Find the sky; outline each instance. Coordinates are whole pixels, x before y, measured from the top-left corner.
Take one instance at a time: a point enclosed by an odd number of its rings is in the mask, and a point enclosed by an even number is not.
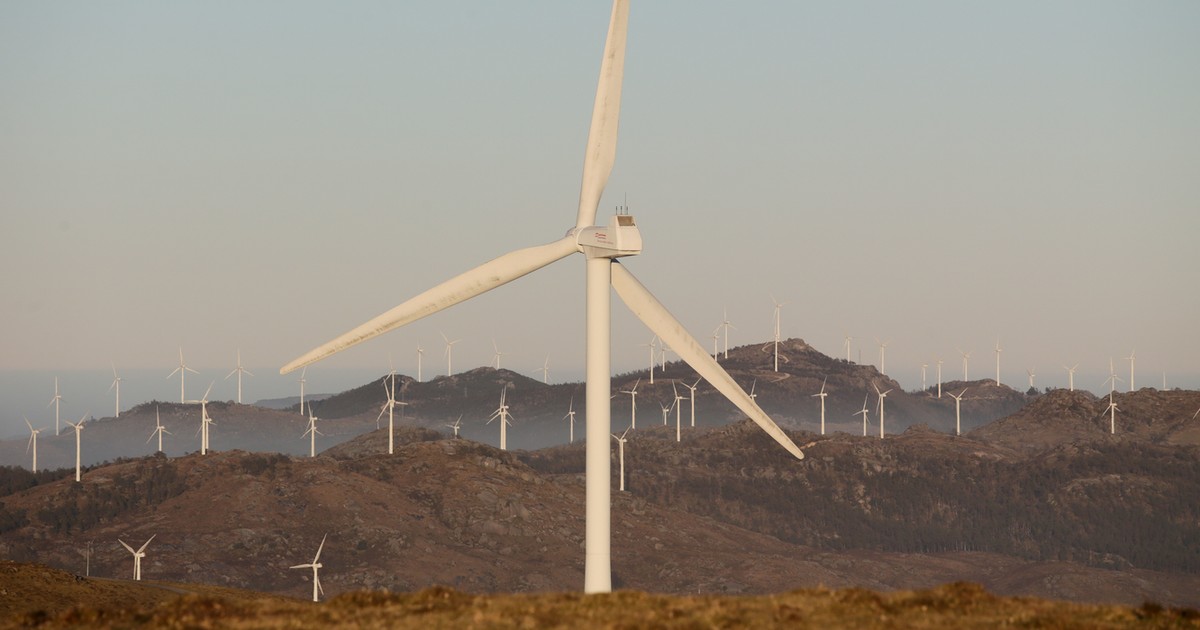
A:
[[[1135,349],[1139,384],[1200,388],[1200,115],[1200,4],[1193,2],[728,2],[663,0],[632,5],[617,161],[598,216],[627,201],[641,228],[645,251],[625,264],[707,346],[726,309],[734,345],[768,340],[772,333],[773,297],[782,302],[782,333],[839,357],[850,334],[853,358],[878,365],[877,340],[888,340],[887,372],[908,388],[920,387],[920,366],[943,358],[946,378],[961,376],[960,350],[972,352],[971,375],[994,374],[993,345],[1000,339],[1003,380],[1023,385],[1034,368],[1039,386],[1066,384],[1065,364],[1080,363],[1076,384],[1100,392],[1112,356],[1123,375]],[[584,145],[610,8],[607,3],[162,2],[52,3],[19,0],[0,6],[0,435],[29,413],[45,419],[56,373],[75,394],[62,414],[105,413],[112,364],[131,375],[129,396],[176,398],[178,352],[229,400],[237,350],[256,377],[246,382],[250,399],[293,394],[295,377],[275,374],[285,362],[439,282],[507,251],[558,239],[575,220]],[[353,386],[361,374],[416,373],[416,346],[423,346],[425,377],[445,368],[441,333],[455,340],[455,371],[492,362],[494,338],[504,366],[533,376],[549,355],[551,382],[581,378],[583,370],[583,258],[575,257],[320,363],[309,370],[309,391]],[[644,366],[650,333],[614,299],[612,365],[618,373]]]

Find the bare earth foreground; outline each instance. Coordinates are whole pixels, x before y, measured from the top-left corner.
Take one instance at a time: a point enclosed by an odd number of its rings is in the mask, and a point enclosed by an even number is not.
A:
[[[471,595],[440,586],[412,594],[353,591],[319,604],[240,590],[192,584],[83,578],[41,565],[0,561],[0,627],[79,628],[293,628],[368,627],[413,628],[515,627],[688,628],[711,627],[798,628],[982,628],[1005,627],[1052,628],[1200,628],[1200,610],[1169,608],[1149,603],[1137,608],[1107,605],[1088,605],[1038,599],[993,596],[975,584],[955,583],[928,590],[881,594],[862,589],[812,589],[765,596],[673,596],[628,592],[587,596],[580,594]]]

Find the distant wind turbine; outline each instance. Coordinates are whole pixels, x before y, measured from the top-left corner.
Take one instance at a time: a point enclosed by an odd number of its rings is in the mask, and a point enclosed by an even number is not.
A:
[[[942,367],[943,361],[939,356],[936,360],[937,374],[937,378],[938,398],[940,399],[942,395]]]
[[[846,359],[847,363],[851,363],[851,343],[854,338],[847,333],[844,338],[844,342],[846,353]]]
[[[156,405],[156,427],[146,442],[147,444],[157,436],[158,438],[158,452],[163,452],[162,443],[162,437],[163,433],[170,434],[161,423],[158,405]]]
[[[631,395],[631,428],[636,428],[636,404],[637,388],[640,383],[640,378],[635,381],[634,386],[629,390],[622,390],[619,392]]]
[[[188,403],[195,403],[201,405],[201,425],[197,433],[201,438],[201,455],[206,455],[209,449],[209,424],[216,424],[207,414],[206,406],[208,401],[207,397],[211,391],[213,384],[210,383],[209,387],[206,391],[204,396],[199,400],[184,401]]]
[[[494,338],[492,340],[494,351],[493,360],[494,358],[494,366],[497,370],[501,369],[501,360],[502,356],[506,353],[500,351],[496,342]]]
[[[1106,384],[1110,384],[1110,394],[1115,390],[1117,380],[1118,381],[1124,381],[1116,375],[1113,364],[1113,361],[1110,357],[1110,377],[1103,382]]]
[[[964,382],[969,381],[969,373],[968,369],[969,365],[970,352],[963,352],[960,348],[959,352],[962,356],[963,360],[963,364],[964,374],[963,378]]]
[[[445,426],[452,429],[454,438],[458,439],[462,416],[461,413],[457,420],[452,424],[446,424]]]
[[[573,444],[574,438],[575,411],[573,409],[573,396],[570,401],[569,410],[566,415],[562,418],[569,421],[570,432],[569,435],[569,443]]]
[[[1027,370],[1029,378],[1029,388],[1032,389],[1034,388],[1034,379],[1036,375],[1035,370],[1037,368],[1031,368]]]
[[[779,352],[778,348],[781,336],[781,309],[786,303],[777,301],[772,294],[771,298],[774,305],[774,371],[778,373],[779,357]]]
[[[874,382],[873,384],[878,396],[878,408],[880,419],[880,438],[883,439],[885,434],[885,424],[884,401],[888,393],[889,393],[893,390],[891,389],[881,392],[878,387]]]
[[[727,310],[723,309],[723,320],[721,325],[724,335],[724,347],[723,358],[728,360],[729,338],[728,332],[730,328],[736,328],[729,319],[727,314]]]
[[[1000,386],[1001,382],[1000,375],[1000,355],[1003,350],[1002,349],[998,337],[997,339],[994,350],[996,358],[996,377],[995,382],[996,386]]]
[[[312,568],[313,572],[313,602],[319,601],[318,594],[323,594],[323,589],[320,584],[318,572],[323,565],[319,562],[319,559],[327,534],[323,537],[320,545],[311,563],[292,566],[291,569]]]
[[[317,434],[324,435],[316,427],[316,422],[319,418],[314,415],[310,404],[309,411],[309,422],[306,430],[301,437],[310,436],[310,458],[315,457],[315,438]]]
[[[418,344],[416,351],[417,351],[417,365],[418,369],[417,380],[419,382],[423,382],[422,373],[422,360],[424,352],[424,349]]]
[[[867,402],[869,398],[869,392],[864,398],[863,408],[858,412],[852,415],[862,415],[863,419],[863,436],[866,437],[867,435],[868,420],[867,418],[869,411],[867,406]]]
[[[1128,391],[1132,392],[1136,390],[1135,385],[1134,377],[1135,359],[1135,351],[1131,351],[1131,354],[1127,357],[1122,358],[1129,361],[1130,365],[1130,372],[1129,389]]]
[[[243,375],[254,376],[251,372],[243,367],[240,356],[240,347],[237,351],[237,366],[224,378],[227,380],[235,374],[237,374],[237,403],[242,405],[242,379]]]
[[[880,365],[879,370],[881,374],[886,373],[885,361],[886,355],[886,349],[891,340],[881,341],[876,337],[876,341],[880,349]]]
[[[53,405],[55,408],[55,435],[57,436],[61,433],[60,426],[60,419],[59,410],[62,397],[59,392],[58,376],[55,376],[55,390],[54,395],[46,407]]]
[[[682,384],[689,389],[690,413],[690,423],[692,428],[696,427],[695,420],[695,395],[699,382],[703,379],[697,379],[692,385],[688,385],[685,383]]]
[[[181,346],[179,349],[179,366],[165,378],[169,379],[177,373],[180,375],[181,382],[180,401],[181,404],[185,403],[185,376],[188,371],[198,375],[198,371],[186,366],[184,361]]]
[[[648,344],[640,344],[641,347],[648,347],[649,351],[649,382],[652,386],[654,382],[655,356],[656,343],[658,338],[656,334]]]
[[[669,414],[672,408],[664,405],[660,402],[660,406],[662,410],[663,418],[663,426],[668,426],[668,420]]]
[[[624,492],[625,490],[624,447],[626,442],[628,441],[626,437],[631,427],[625,430],[619,437],[616,434],[612,434],[612,437],[617,440],[618,444],[620,473],[619,478],[619,491]]]
[[[546,355],[543,367],[534,371],[540,371],[543,376],[543,383],[548,385],[548,378],[549,366],[548,368],[549,357],[550,356]]]
[[[507,426],[511,425],[510,416],[506,402],[506,392],[508,387],[506,384],[502,389],[500,404],[488,420],[486,424],[490,424],[493,420],[499,420],[500,430],[500,448],[503,452],[507,450],[507,444],[506,440],[507,432]]]
[[[377,417],[377,424],[385,411],[388,415],[388,454],[394,454],[394,409],[397,405],[406,407],[407,403],[397,401],[395,395],[395,373],[390,374],[390,390],[387,382],[383,384],[385,389],[386,399]]]
[[[114,417],[119,418],[120,404],[120,384],[122,380],[119,376],[115,367],[115,363],[112,363],[113,374],[114,378],[110,386],[109,391],[115,391],[115,408]]]
[[[927,379],[926,377],[928,364],[924,362],[921,366],[922,392],[927,391]]]
[[[83,415],[77,423],[66,422],[74,428],[76,440],[76,467],[75,482],[81,482],[81,440],[80,436],[83,429],[84,421],[90,413],[90,411]]]
[[[445,354],[447,361],[447,375],[448,377],[452,375],[452,350],[454,345],[463,339],[458,339],[451,341],[444,333],[440,333],[445,342]]]
[[[674,396],[673,406],[676,412],[676,434],[677,442],[681,442],[681,407],[680,403],[683,398],[679,393],[673,380],[672,384]]]
[[[712,355],[715,361],[719,359],[719,346],[718,346],[720,335],[720,325],[714,329],[712,334],[713,348]]]
[[[1110,434],[1115,434],[1115,412],[1119,409],[1113,398],[1114,392],[1110,390],[1110,400],[1106,410],[1110,412]]]
[[[960,409],[961,399],[967,390],[965,387],[957,396],[952,393],[948,394],[956,400],[956,435],[961,435],[961,418]]]
[[[305,397],[306,375],[306,366],[302,371],[301,375],[297,382],[300,384],[300,400],[299,411],[300,415],[305,415]]]
[[[38,435],[44,428],[35,429],[26,417],[25,421],[31,432],[31,436],[27,446],[27,454],[32,447],[32,460],[31,471],[35,473],[37,472],[37,439]]]
[[[820,398],[820,434],[825,436],[825,399],[828,395],[825,391],[826,381],[827,383],[827,376],[823,381],[821,389],[818,393],[810,396]]]
[[[1078,367],[1078,362],[1072,367],[1063,366],[1063,370],[1064,369],[1068,371],[1069,383],[1069,391],[1074,391],[1073,382],[1074,373]]]
[[[133,556],[134,560],[134,581],[141,581],[141,559],[146,556],[145,549],[157,534],[150,537],[142,546],[135,551],[132,547],[119,538],[118,540],[121,545],[125,547]]]

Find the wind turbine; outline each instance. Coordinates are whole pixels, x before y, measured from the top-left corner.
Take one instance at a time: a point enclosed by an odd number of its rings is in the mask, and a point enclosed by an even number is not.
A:
[[[237,403],[242,405],[242,378],[243,374],[251,376],[255,376],[243,367],[240,356],[240,347],[237,351],[237,367],[228,374],[225,378],[227,380],[235,374],[237,374]]]
[[[614,0],[584,161],[583,176],[576,223],[566,236],[551,243],[513,251],[445,282],[297,358],[282,368],[285,373],[309,364],[355,344],[488,291],[570,255],[582,252],[586,261],[586,405],[587,429],[586,476],[585,593],[611,592],[611,531],[610,390],[610,291],[614,290],[644,324],[705,379],[798,459],[804,454],[686,331],[685,327],[615,258],[640,254],[642,238],[632,214],[613,215],[606,226],[594,225],[599,199],[614,164],[628,14],[628,0]]]
[[[674,398],[673,406],[676,412],[676,432],[677,442],[681,442],[681,407],[680,403],[684,397],[679,394],[674,381],[672,382]]]
[[[76,444],[76,471],[75,478],[76,482],[81,482],[81,456],[80,458],[81,441],[80,436],[83,429],[84,420],[90,413],[90,411],[84,414],[77,423],[71,423],[70,421],[66,421],[68,425],[72,426],[75,430]]]
[[[573,409],[573,396],[571,399],[568,413],[564,415],[563,419],[569,419],[570,431],[569,443],[573,444],[574,433],[575,415],[576,412]]]
[[[1135,351],[1131,351],[1131,354],[1127,357],[1122,358],[1130,362],[1130,372],[1129,391],[1131,392],[1135,391],[1134,371],[1135,365]]]
[[[142,546],[135,551],[133,548],[122,540],[118,539],[121,545],[125,547],[134,556],[134,581],[141,581],[141,559],[146,556],[145,550],[148,545],[156,535],[156,534],[150,537]]]
[[[56,375],[55,380],[55,393],[51,400],[47,406],[54,405],[55,409],[55,436],[59,435],[61,431],[60,430],[59,407],[62,397],[59,392],[58,378]]]
[[[459,417],[453,424],[446,424],[445,426],[452,429],[454,438],[458,439],[462,416],[461,413]]]
[[[669,413],[672,408],[664,405],[660,401],[660,407],[662,408],[663,418],[663,425],[667,427]]]
[[[207,402],[207,397],[211,391],[213,384],[211,383],[202,399],[186,401],[188,403],[196,403],[201,405],[202,416],[202,420],[200,428],[197,433],[201,436],[201,455],[206,455],[209,448],[209,424],[215,424],[207,414],[206,408]]]
[[[120,383],[122,380],[118,375],[115,367],[115,363],[112,363],[113,372],[114,378],[110,386],[109,391],[115,391],[115,410],[114,417],[119,418],[120,402]]]
[[[31,471],[35,473],[37,472],[37,436],[45,428],[34,429],[26,417],[25,421],[31,432],[31,436],[27,446],[27,454],[32,447],[32,464]]]
[[[1115,434],[1115,411],[1119,409],[1113,398],[1114,392],[1110,390],[1110,400],[1106,410],[1110,412],[1110,434]]]
[[[534,371],[540,371],[543,375],[543,383],[548,385],[548,372],[549,370],[548,365],[549,357],[550,356],[546,355],[543,367]]]
[[[724,333],[724,351],[723,358],[727,359],[728,357],[729,339],[728,332],[730,328],[737,328],[733,326],[727,315],[727,310],[723,308],[723,320],[721,326]]]
[[[165,433],[170,434],[161,423],[158,405],[156,405],[156,427],[146,442],[147,444],[157,436],[158,438],[158,452],[162,452],[162,435]]]
[[[1069,383],[1069,391],[1074,391],[1073,382],[1073,377],[1075,372],[1078,367],[1078,362],[1075,365],[1071,367],[1063,366],[1063,370],[1064,369],[1068,371]]]
[[[390,375],[391,379],[390,390],[387,383],[383,384],[387,398],[386,402],[382,405],[381,410],[377,418],[377,424],[385,410],[389,416],[388,430],[388,454],[394,454],[394,424],[393,420],[394,409],[396,405],[407,406],[406,402],[398,402],[395,397],[395,372]]]
[[[863,408],[858,412],[852,415],[863,415],[863,436],[866,437],[867,435],[867,426],[868,422],[867,418],[869,411],[867,406],[867,402],[869,398],[869,392],[864,398]]]
[[[198,375],[198,371],[186,366],[182,353],[182,349],[180,346],[179,351],[179,366],[165,378],[170,378],[177,373],[179,373],[181,381],[181,385],[180,400],[181,404],[185,403],[185,376],[188,371]]]
[[[444,333],[440,333],[445,342],[445,354],[447,361],[447,375],[448,377],[452,375],[452,347],[463,339],[458,339],[451,341]]]
[[[1117,380],[1118,381],[1123,381],[1117,376],[1116,376],[1112,359],[1110,357],[1110,377],[1103,382],[1106,384],[1110,384],[1110,394],[1115,390]]]
[[[640,383],[640,378],[636,380],[634,385],[631,390],[622,390],[619,392],[631,395],[631,428],[636,428],[636,402],[637,388]]]
[[[699,382],[703,379],[697,379],[692,385],[682,384],[689,389],[690,412],[691,420],[691,427],[695,428],[695,402],[694,398]]]
[[[495,339],[492,339],[492,342],[494,350],[494,359],[495,369],[499,370],[501,367],[501,358],[504,354],[508,354],[500,351],[496,343]]]
[[[310,436],[310,458],[315,457],[315,438],[317,434],[324,435],[316,429],[316,422],[319,418],[313,415],[311,405],[309,408],[309,421],[307,429],[301,436]]]
[[[319,547],[311,563],[292,566],[291,569],[312,568],[313,572],[313,602],[319,601],[318,594],[323,594],[323,589],[320,584],[318,570],[323,566],[319,561],[319,559],[327,534],[323,536]]]
[[[940,357],[936,358],[937,378],[938,398],[940,399],[942,395],[942,372],[941,368],[943,363],[943,361]]]
[[[510,416],[506,402],[506,392],[508,387],[507,384],[502,388],[502,392],[499,407],[493,413],[486,423],[489,424],[494,420],[499,419],[500,431],[500,448],[503,452],[507,450],[506,436],[507,432],[506,430],[507,426],[511,425]]]
[[[846,359],[847,363],[851,363],[851,344],[853,337],[848,334],[846,334],[844,339],[845,343],[844,343],[846,351]]]
[[[305,396],[306,374],[306,366],[302,371],[301,377],[297,380],[300,386],[300,407],[299,411],[300,415],[305,415]]]
[[[961,399],[967,390],[965,387],[957,396],[952,393],[948,394],[956,400],[956,435],[961,435],[961,420],[960,409]]]
[[[781,317],[781,308],[787,303],[778,302],[772,294],[771,297],[774,307],[774,371],[778,373],[779,355],[778,348],[781,335],[781,327],[780,323]]]
[[[423,382],[422,375],[422,361],[424,350],[418,343],[417,350],[417,359],[418,369],[417,382]]]
[[[1000,355],[1002,351],[998,337],[997,339],[994,350],[996,358],[996,377],[995,382],[996,386],[1000,386],[1001,383],[1000,378]]]
[[[641,347],[648,347],[649,351],[649,382],[652,386],[654,382],[655,356],[656,343],[658,338],[655,334],[649,343],[645,344],[640,344]]]
[[[876,391],[878,396],[878,408],[880,419],[880,438],[883,439],[885,432],[884,421],[885,417],[884,408],[884,400],[887,394],[893,390],[891,389],[882,392],[881,393],[876,383],[872,383],[872,384]]]
[[[927,390],[927,381],[926,376],[928,364],[924,362],[921,366],[922,390],[923,392]]]
[[[624,457],[624,447],[626,442],[628,441],[626,437],[631,427],[625,430],[619,437],[615,434],[611,434],[613,438],[617,440],[618,444],[620,474],[619,491],[624,492],[625,488]]]
[[[880,366],[879,370],[881,374],[886,373],[885,362],[886,353],[886,349],[891,340],[881,341],[877,338],[874,338],[879,346],[880,350]]]
[[[1035,370],[1037,368],[1031,368],[1027,370],[1029,378],[1029,385],[1030,389],[1034,389],[1034,379],[1036,375]]]
[[[719,346],[718,346],[720,335],[720,325],[714,329],[712,334],[713,346],[713,350],[712,355],[715,361],[719,358]]]
[[[960,348],[959,352],[962,356],[963,360],[963,364],[964,374],[963,378],[964,382],[969,381],[969,374],[968,369],[969,365],[970,352],[963,352]]]
[[[828,395],[825,391],[826,381],[827,383],[827,376],[823,381],[821,389],[819,393],[811,395],[811,397],[820,397],[820,413],[821,423],[820,434],[825,436],[825,399]]]

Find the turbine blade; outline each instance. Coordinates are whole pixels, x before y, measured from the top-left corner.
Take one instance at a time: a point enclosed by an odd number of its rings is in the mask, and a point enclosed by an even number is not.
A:
[[[131,553],[136,553],[133,548],[126,543],[122,540],[118,539],[118,542]]]
[[[627,0],[615,0],[613,6],[600,72],[589,133],[585,153],[576,228],[584,228],[594,224],[597,207],[615,162],[629,8]]]
[[[708,382],[782,446],[799,459],[803,459],[803,453],[794,443],[735,381],[666,309],[633,275],[615,260],[612,266],[612,284],[618,295],[642,322],[662,339],[702,378]]]
[[[523,276],[579,250],[573,235],[550,243],[518,250],[503,255],[438,285],[299,357],[283,367],[279,373],[285,374],[306,366],[368,339],[402,326],[471,298]]]
[[[323,537],[315,556],[311,564],[316,564],[318,561],[325,541],[328,534],[324,534]]]
[[[157,534],[154,534],[138,549],[138,553],[140,553],[144,551],[144,550],[153,539],[156,535]]]

